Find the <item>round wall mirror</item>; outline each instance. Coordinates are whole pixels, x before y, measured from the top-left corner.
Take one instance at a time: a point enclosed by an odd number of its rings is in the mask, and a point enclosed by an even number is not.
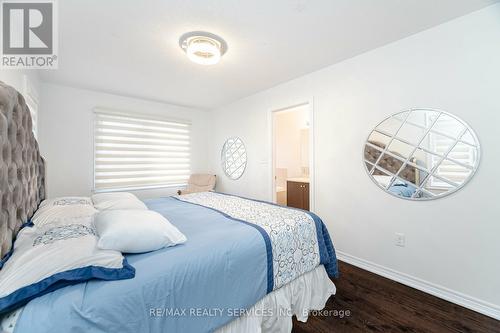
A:
[[[472,178],[479,164],[480,152],[479,142],[473,130],[463,121],[450,113],[433,109],[413,109],[397,113],[383,120],[370,134],[364,148],[364,163],[368,173],[374,182],[388,193],[401,198],[413,200],[428,200],[442,197],[450,194],[461,188]]]
[[[236,180],[240,178],[243,174],[245,170],[247,162],[247,158],[246,149],[244,144],[242,140],[238,137],[233,137],[226,140],[223,146],[221,153],[221,161],[222,169],[227,176],[231,179]]]

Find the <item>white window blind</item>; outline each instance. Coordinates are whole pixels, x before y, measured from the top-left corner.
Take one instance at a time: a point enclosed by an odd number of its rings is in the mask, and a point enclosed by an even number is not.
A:
[[[139,115],[132,115],[99,109],[95,111],[94,142],[94,191],[133,189],[185,185],[190,174],[190,126],[188,122],[155,118]]]
[[[458,133],[464,127],[457,127],[456,121],[452,118],[448,117],[440,117],[435,126],[440,133],[429,133],[430,149],[440,156],[430,155],[430,164],[433,169],[438,165],[435,173],[449,182],[433,177],[429,179],[429,188],[443,188],[443,189],[456,187],[462,184],[469,176],[472,171],[476,156],[476,150],[474,146],[463,141],[458,137]],[[441,161],[441,156],[447,155],[445,159]]]

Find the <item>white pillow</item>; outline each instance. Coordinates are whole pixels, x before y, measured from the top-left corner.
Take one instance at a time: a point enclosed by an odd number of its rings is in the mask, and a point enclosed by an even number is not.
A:
[[[373,176],[375,179],[381,186],[386,187],[390,184],[389,183],[392,178],[392,176],[386,175],[373,175]]]
[[[95,209],[100,211],[109,210],[148,210],[147,206],[143,202],[136,198],[134,199],[126,199],[112,200],[104,201],[94,204]]]
[[[102,249],[111,249],[119,251],[123,253],[139,253],[153,251],[165,247],[177,245],[186,242],[186,237],[181,232],[159,213],[148,210],[108,210],[97,213],[94,219],[94,224],[99,236],[98,247]]]
[[[94,204],[98,204],[105,201],[127,199],[137,199],[137,197],[133,194],[129,192],[108,192],[104,193],[99,193],[92,195],[92,200]]]
[[[44,200],[32,218],[31,221],[38,227],[67,219],[76,218],[92,217],[97,211],[94,207],[90,198],[86,197],[60,197],[54,199]]]
[[[96,209],[101,211],[102,210],[130,209],[141,210],[147,210],[147,206],[134,195],[128,192],[111,192],[107,193],[101,193],[92,195],[92,200]]]
[[[0,272],[0,315],[22,305],[34,298],[70,284],[78,283],[94,278],[109,280],[125,279],[134,277],[135,271],[126,261],[120,252],[116,251],[98,249],[97,244],[98,238],[92,222],[92,217],[77,219],[72,219],[63,223],[46,225],[41,227],[34,226],[21,229],[17,236],[12,253],[6,261],[2,260],[2,268]]]

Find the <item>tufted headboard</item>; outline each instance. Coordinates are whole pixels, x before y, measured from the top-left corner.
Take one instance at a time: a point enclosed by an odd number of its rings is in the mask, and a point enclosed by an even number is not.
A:
[[[394,174],[396,174],[403,164],[403,162],[398,159],[386,154],[380,159],[377,165]],[[398,176],[414,184],[419,184],[419,174],[417,171],[417,169],[407,164]],[[375,148],[370,146],[367,144],[364,151],[365,159],[373,163],[375,163],[380,155],[382,153]],[[374,141],[368,141],[372,144],[385,150],[385,145],[382,143]],[[373,175],[385,175],[380,170],[375,169]],[[391,151],[392,154],[396,155],[401,156],[399,153]]]
[[[30,112],[22,95],[13,88],[0,81],[0,257],[4,256],[10,249],[13,241],[21,225],[26,222],[33,215],[39,204],[45,197],[45,168],[44,161],[40,154],[37,142],[32,131],[32,121]]]

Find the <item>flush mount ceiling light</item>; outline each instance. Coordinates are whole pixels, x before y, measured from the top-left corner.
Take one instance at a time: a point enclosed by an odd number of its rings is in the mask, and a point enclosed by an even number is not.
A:
[[[211,33],[199,31],[186,33],[179,38],[179,46],[183,49],[190,60],[196,63],[204,65],[212,65],[218,63],[227,50],[227,43],[220,37]]]

